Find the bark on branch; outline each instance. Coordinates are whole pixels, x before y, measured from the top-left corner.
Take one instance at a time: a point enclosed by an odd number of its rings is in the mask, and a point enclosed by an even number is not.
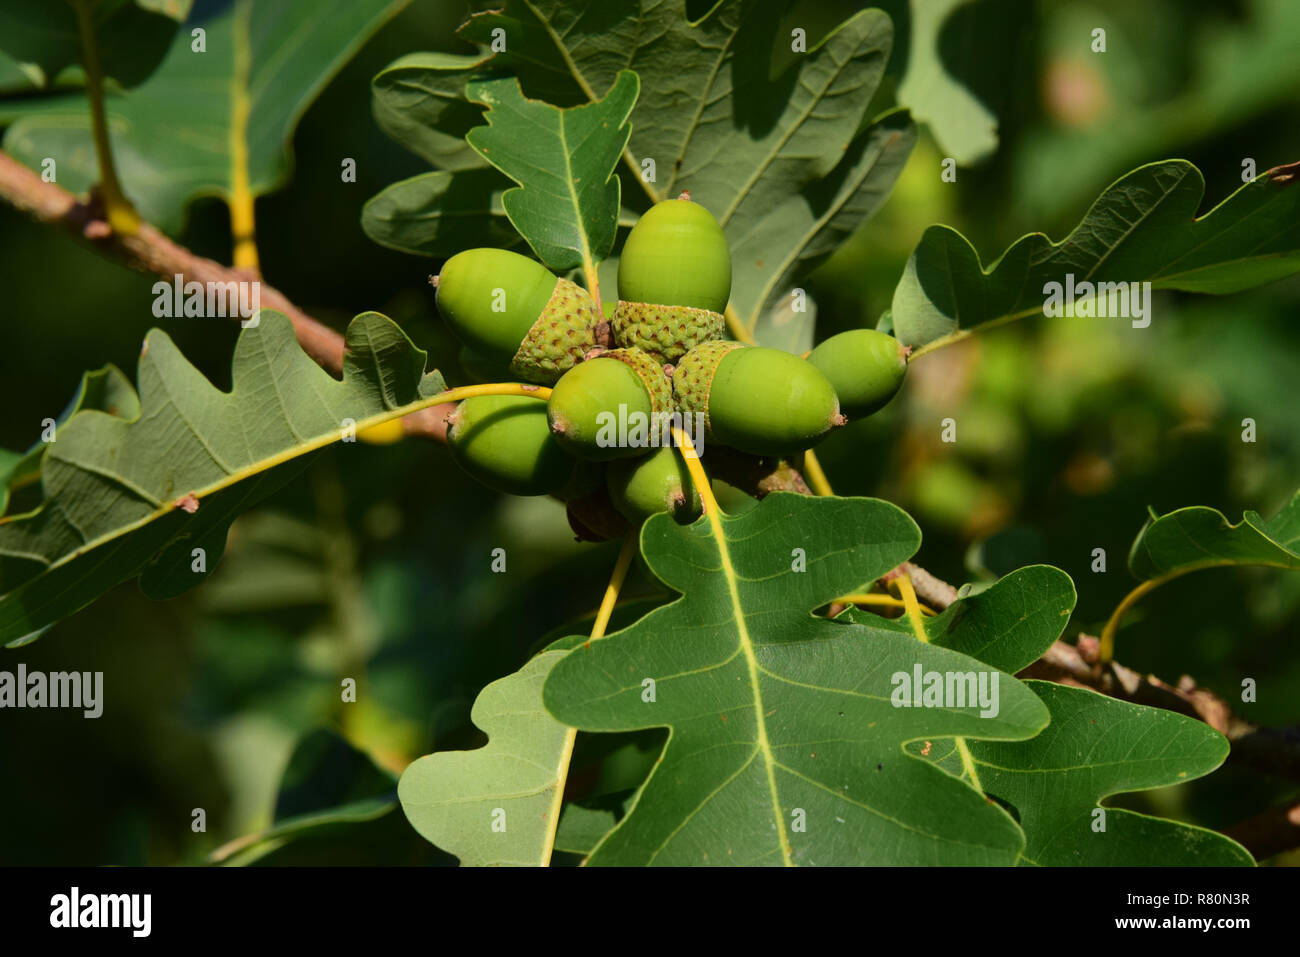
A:
[[[216,283],[259,281],[261,304],[284,313],[291,320],[298,340],[305,352],[319,365],[336,375],[341,374],[344,351],[344,336],[295,306],[285,295],[256,276],[197,255],[148,224],[142,224],[137,234],[128,236],[113,232],[104,218],[100,204],[93,199],[86,203],[56,184],[48,182],[4,152],[0,151],[0,198],[40,223],[57,226],[86,242],[102,254],[129,267],[170,280],[179,273],[185,282]],[[403,422],[405,432],[440,439],[445,439],[445,419],[450,407],[438,406],[406,417]]]

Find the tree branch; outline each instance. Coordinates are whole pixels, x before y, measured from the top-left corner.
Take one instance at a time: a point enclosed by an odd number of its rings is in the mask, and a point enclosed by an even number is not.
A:
[[[105,219],[101,203],[96,201],[84,202],[54,183],[50,183],[0,150],[0,198],[40,223],[58,226],[86,242],[102,254],[139,271],[170,279],[179,274],[184,282],[215,283],[259,281],[260,300],[263,306],[283,312],[291,321],[301,347],[317,363],[335,375],[341,374],[345,345],[343,336],[296,306],[285,295],[246,270],[238,270],[197,255],[178,244],[149,224],[142,223],[134,236],[114,232]],[[445,440],[447,409],[441,405],[406,417],[403,421],[405,433]]]

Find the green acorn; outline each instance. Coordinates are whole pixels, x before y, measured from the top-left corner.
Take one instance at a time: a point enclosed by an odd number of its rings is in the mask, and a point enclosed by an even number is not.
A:
[[[502,367],[515,377],[541,384],[552,384],[590,349],[608,345],[609,330],[586,291],[567,279],[558,278],[535,261],[504,249],[478,248],[461,252],[447,260],[435,281],[438,310],[465,345],[475,352],[487,368]]]
[[[834,388],[818,369],[799,357],[776,349],[742,346],[739,342],[706,342],[692,349],[676,367],[672,379],[679,410],[705,416],[705,439],[754,455],[785,456],[813,447],[834,427],[845,423]]]
[[[538,399],[522,396],[480,396],[462,400],[448,420],[447,443],[453,459],[471,476],[493,490],[516,495],[544,495],[555,491],[567,483],[575,463],[552,437],[546,417],[546,405]]]
[[[613,349],[583,361],[564,374],[555,385],[548,404],[550,426],[559,443],[575,456],[595,461],[601,461],[645,454],[649,446],[650,430],[660,428],[662,415],[672,413],[672,386],[662,367],[638,349]]]
[[[901,388],[906,372],[909,349],[892,336],[872,329],[855,329],[834,336],[817,346],[808,356],[808,361],[819,369],[832,383],[845,413],[852,418],[867,416],[884,407]]]
[[[627,238],[619,262],[618,280],[619,304],[610,324],[616,345],[642,349],[663,364],[675,362],[698,343],[719,338],[725,325],[724,313],[731,289],[731,264],[727,242],[720,226],[706,208],[691,201],[688,192],[678,198],[657,203],[640,218]]]
[[[702,504],[681,454],[673,447],[662,447],[650,455],[636,459],[621,460],[610,465],[607,473],[609,494],[614,507],[637,527],[653,514],[666,511],[679,523],[686,524],[701,516]]]

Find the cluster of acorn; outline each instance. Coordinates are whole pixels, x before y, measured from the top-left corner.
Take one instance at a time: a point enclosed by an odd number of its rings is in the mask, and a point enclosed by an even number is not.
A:
[[[848,416],[868,415],[885,405],[902,386],[908,352],[891,336],[863,328],[831,337],[804,358],[782,351],[722,339],[731,287],[731,260],[724,234],[711,214],[684,194],[647,210],[628,236],[619,262],[617,303],[605,305],[605,320],[585,289],[517,253],[493,248],[471,249],[449,258],[436,280],[438,310],[463,344],[461,366],[481,382],[521,381],[553,387],[548,402],[525,396],[483,396],[464,399],[450,418],[447,439],[453,457],[466,472],[494,490],[520,495],[555,495],[567,503],[570,524],[581,539],[598,540],[616,537],[654,513],[666,510],[682,523],[698,517],[702,505],[677,448],[609,442],[610,420],[661,422],[663,414],[678,412],[703,419],[705,469],[711,443],[755,457],[788,457],[812,447]]]

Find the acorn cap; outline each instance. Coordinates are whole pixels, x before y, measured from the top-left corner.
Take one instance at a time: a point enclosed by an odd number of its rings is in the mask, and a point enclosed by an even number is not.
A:
[[[559,278],[552,294],[539,316],[525,336],[510,364],[510,372],[526,381],[548,385],[556,382],[563,373],[574,366],[591,349],[609,345],[609,324],[601,319],[587,291],[570,280]]]
[[[726,321],[722,314],[699,308],[624,301],[620,300],[611,322],[613,341],[619,346],[639,348],[662,364],[674,363],[701,342],[720,339]]]
[[[738,347],[735,343],[703,343],[682,359],[673,377],[680,410],[705,415],[705,439],[756,456],[785,456],[812,447],[834,428],[846,422],[831,382],[812,363],[790,353],[766,347]]]
[[[711,438],[711,430],[708,417],[708,401],[713,379],[719,364],[724,357],[735,349],[744,348],[744,344],[731,340],[716,340],[699,344],[688,352],[675,367],[672,378],[672,384],[677,406],[680,411],[704,416],[705,426],[704,433],[706,438]]]
[[[673,411],[674,403],[672,383],[664,368],[647,353],[637,348],[628,347],[608,350],[601,353],[599,357],[617,359],[632,368],[644,384],[649,395],[654,413],[667,413]]]

